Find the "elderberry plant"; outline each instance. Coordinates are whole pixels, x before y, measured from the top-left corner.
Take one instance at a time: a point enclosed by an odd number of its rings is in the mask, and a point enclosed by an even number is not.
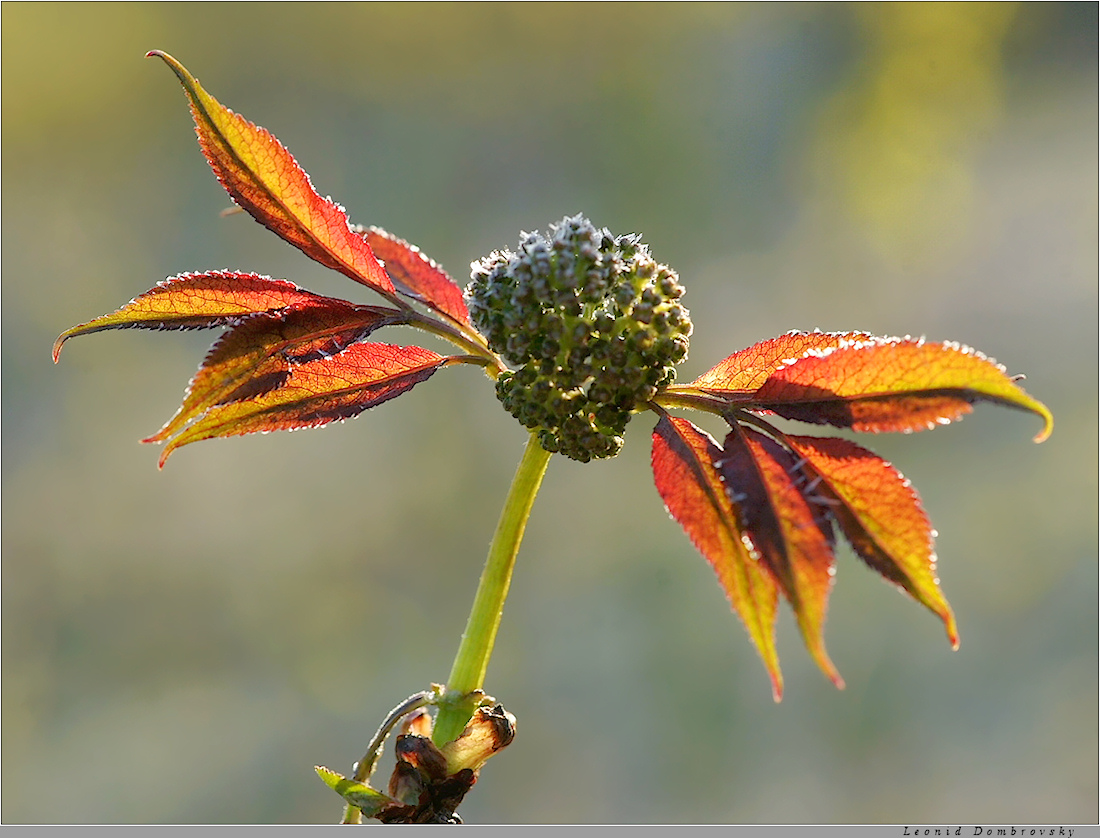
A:
[[[1044,419],[1038,442],[1052,432],[1052,414],[991,359],[959,343],[876,337],[866,332],[792,332],[736,352],[687,384],[675,384],[675,366],[686,358],[692,327],[677,273],[654,259],[638,235],[616,235],[577,215],[520,238],[517,251],[499,250],[475,263],[465,291],[418,248],[376,227],[352,227],[343,208],[318,194],[293,157],[270,133],[221,105],[173,57],[154,51],[174,71],[186,91],[203,155],[237,206],[312,259],[377,292],[387,305],[363,305],[312,293],[288,281],[235,270],[186,273],[165,280],[116,311],[65,331],[54,344],[54,361],[70,337],[114,328],[225,328],[194,377],[177,414],[145,442],[165,442],[160,465],[181,445],[217,437],[318,426],[344,420],[400,395],[445,368],[475,364],[494,381],[498,400],[531,433],[498,522],[467,625],[447,682],[411,696],[391,711],[350,777],[319,767],[320,777],[346,800],[344,822],[358,822],[362,813],[385,822],[449,822],[488,758],[513,740],[516,720],[482,688],[524,528],[550,457],[555,453],[583,462],[617,455],[629,420],[643,411],[655,415],[651,459],[656,488],[668,510],[712,567],[766,666],[776,701],[783,692],[774,632],[779,595],[789,602],[810,655],[838,688],[843,682],[824,649],[823,626],[834,573],[836,532],[843,534],[860,560],[941,618],[952,646],[959,644],[955,618],[939,587],[931,525],[912,486],[892,465],[849,439],[788,434],[769,422],[770,415],[864,432],[919,431],[961,419],[980,400],[1028,410]],[[455,355],[370,341],[373,331],[402,324],[446,339],[459,349]],[[368,784],[384,742],[395,728],[397,762],[385,793]],[[672,411],[698,410],[723,418],[730,428],[721,442]]]

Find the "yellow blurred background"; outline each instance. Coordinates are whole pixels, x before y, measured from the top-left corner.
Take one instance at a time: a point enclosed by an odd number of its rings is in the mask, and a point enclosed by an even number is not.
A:
[[[316,762],[347,771],[390,706],[447,675],[500,505],[525,438],[476,369],[450,369],[396,402],[324,430],[213,441],[182,450],[158,473],[155,449],[136,444],[172,414],[213,333],[114,332],[72,342],[55,368],[48,351],[61,330],[115,308],[169,274],[225,267],[284,277],[317,291],[371,303],[369,292],[314,264],[244,216],[218,217],[228,201],[200,156],[178,83],[146,50],[172,52],[224,103],[273,131],[357,223],[380,225],[417,244],[462,280],[470,261],[576,211],[617,232],[637,231],[683,278],[696,329],[684,381],[749,343],[795,328],[850,329],[964,341],[997,358],[1056,414],[1054,437],[1035,447],[1036,418],[992,407],[936,433],[863,440],[913,479],[937,528],[942,584],[958,616],[963,646],[952,654],[936,619],[883,584],[847,551],[841,552],[826,639],[849,688],[838,693],[812,665],[786,612],[778,625],[787,697],[774,706],[764,670],[707,566],[664,511],[648,476],[650,418],[636,417],[619,459],[585,465],[554,458],[529,526],[487,686],[519,719],[516,743],[490,763],[460,813],[470,822],[1095,822],[1097,814],[1097,6],[1093,4],[561,4],[6,4],[2,5],[3,211],[3,822],[330,822],[341,803],[311,772]]]

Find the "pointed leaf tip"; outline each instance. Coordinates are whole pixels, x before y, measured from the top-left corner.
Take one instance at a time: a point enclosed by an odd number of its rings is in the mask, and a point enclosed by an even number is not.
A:
[[[783,695],[783,684],[781,675],[776,672],[769,672],[772,684],[772,696],[775,703],[781,703]]]
[[[344,208],[315,191],[308,175],[274,135],[226,107],[206,91],[181,63],[165,52],[154,50],[147,54],[161,58],[177,76],[189,100],[201,149],[214,173],[233,201],[260,223],[317,262],[392,298],[396,294],[394,286],[364,238],[352,231]]]
[[[315,765],[314,770],[323,781],[331,788],[335,789],[339,782],[346,779],[344,776],[324,766]],[[153,53],[147,54],[152,55]]]

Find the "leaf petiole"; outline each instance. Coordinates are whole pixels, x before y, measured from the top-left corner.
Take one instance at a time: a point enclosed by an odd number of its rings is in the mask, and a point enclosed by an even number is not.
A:
[[[729,411],[733,397],[719,397],[688,385],[674,385],[658,392],[652,402],[664,408],[678,408],[699,410],[721,416]]]
[[[406,324],[442,338],[470,352],[479,358],[484,359],[481,364],[490,370],[491,377],[495,378],[505,368],[499,358],[489,351],[483,338],[475,332],[443,321],[435,317],[423,314],[410,307],[403,299],[401,302],[408,318]]]

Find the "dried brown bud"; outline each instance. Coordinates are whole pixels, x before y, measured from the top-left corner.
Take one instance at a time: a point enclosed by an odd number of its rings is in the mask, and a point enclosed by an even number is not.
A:
[[[416,805],[425,786],[424,779],[420,771],[412,764],[398,760],[391,775],[388,786],[388,795],[406,805]]]
[[[477,772],[491,756],[511,743],[515,736],[516,718],[498,704],[491,708],[482,707],[477,710],[461,736],[457,739],[444,745],[441,751],[446,760],[448,774],[452,774],[467,768]]]
[[[477,781],[479,770],[494,753],[508,745],[515,737],[516,719],[498,704],[492,708],[479,707],[459,738],[439,749],[429,738],[431,727],[431,718],[421,711],[410,714],[401,725],[403,733],[397,737],[394,744],[396,763],[389,782],[390,805],[381,808],[373,817],[385,823],[461,823],[454,810]]]
[[[441,780],[453,771],[447,771],[447,760],[430,738],[414,735],[407,734],[396,737],[395,750],[397,760],[411,765],[421,771],[425,778],[432,781]]]

